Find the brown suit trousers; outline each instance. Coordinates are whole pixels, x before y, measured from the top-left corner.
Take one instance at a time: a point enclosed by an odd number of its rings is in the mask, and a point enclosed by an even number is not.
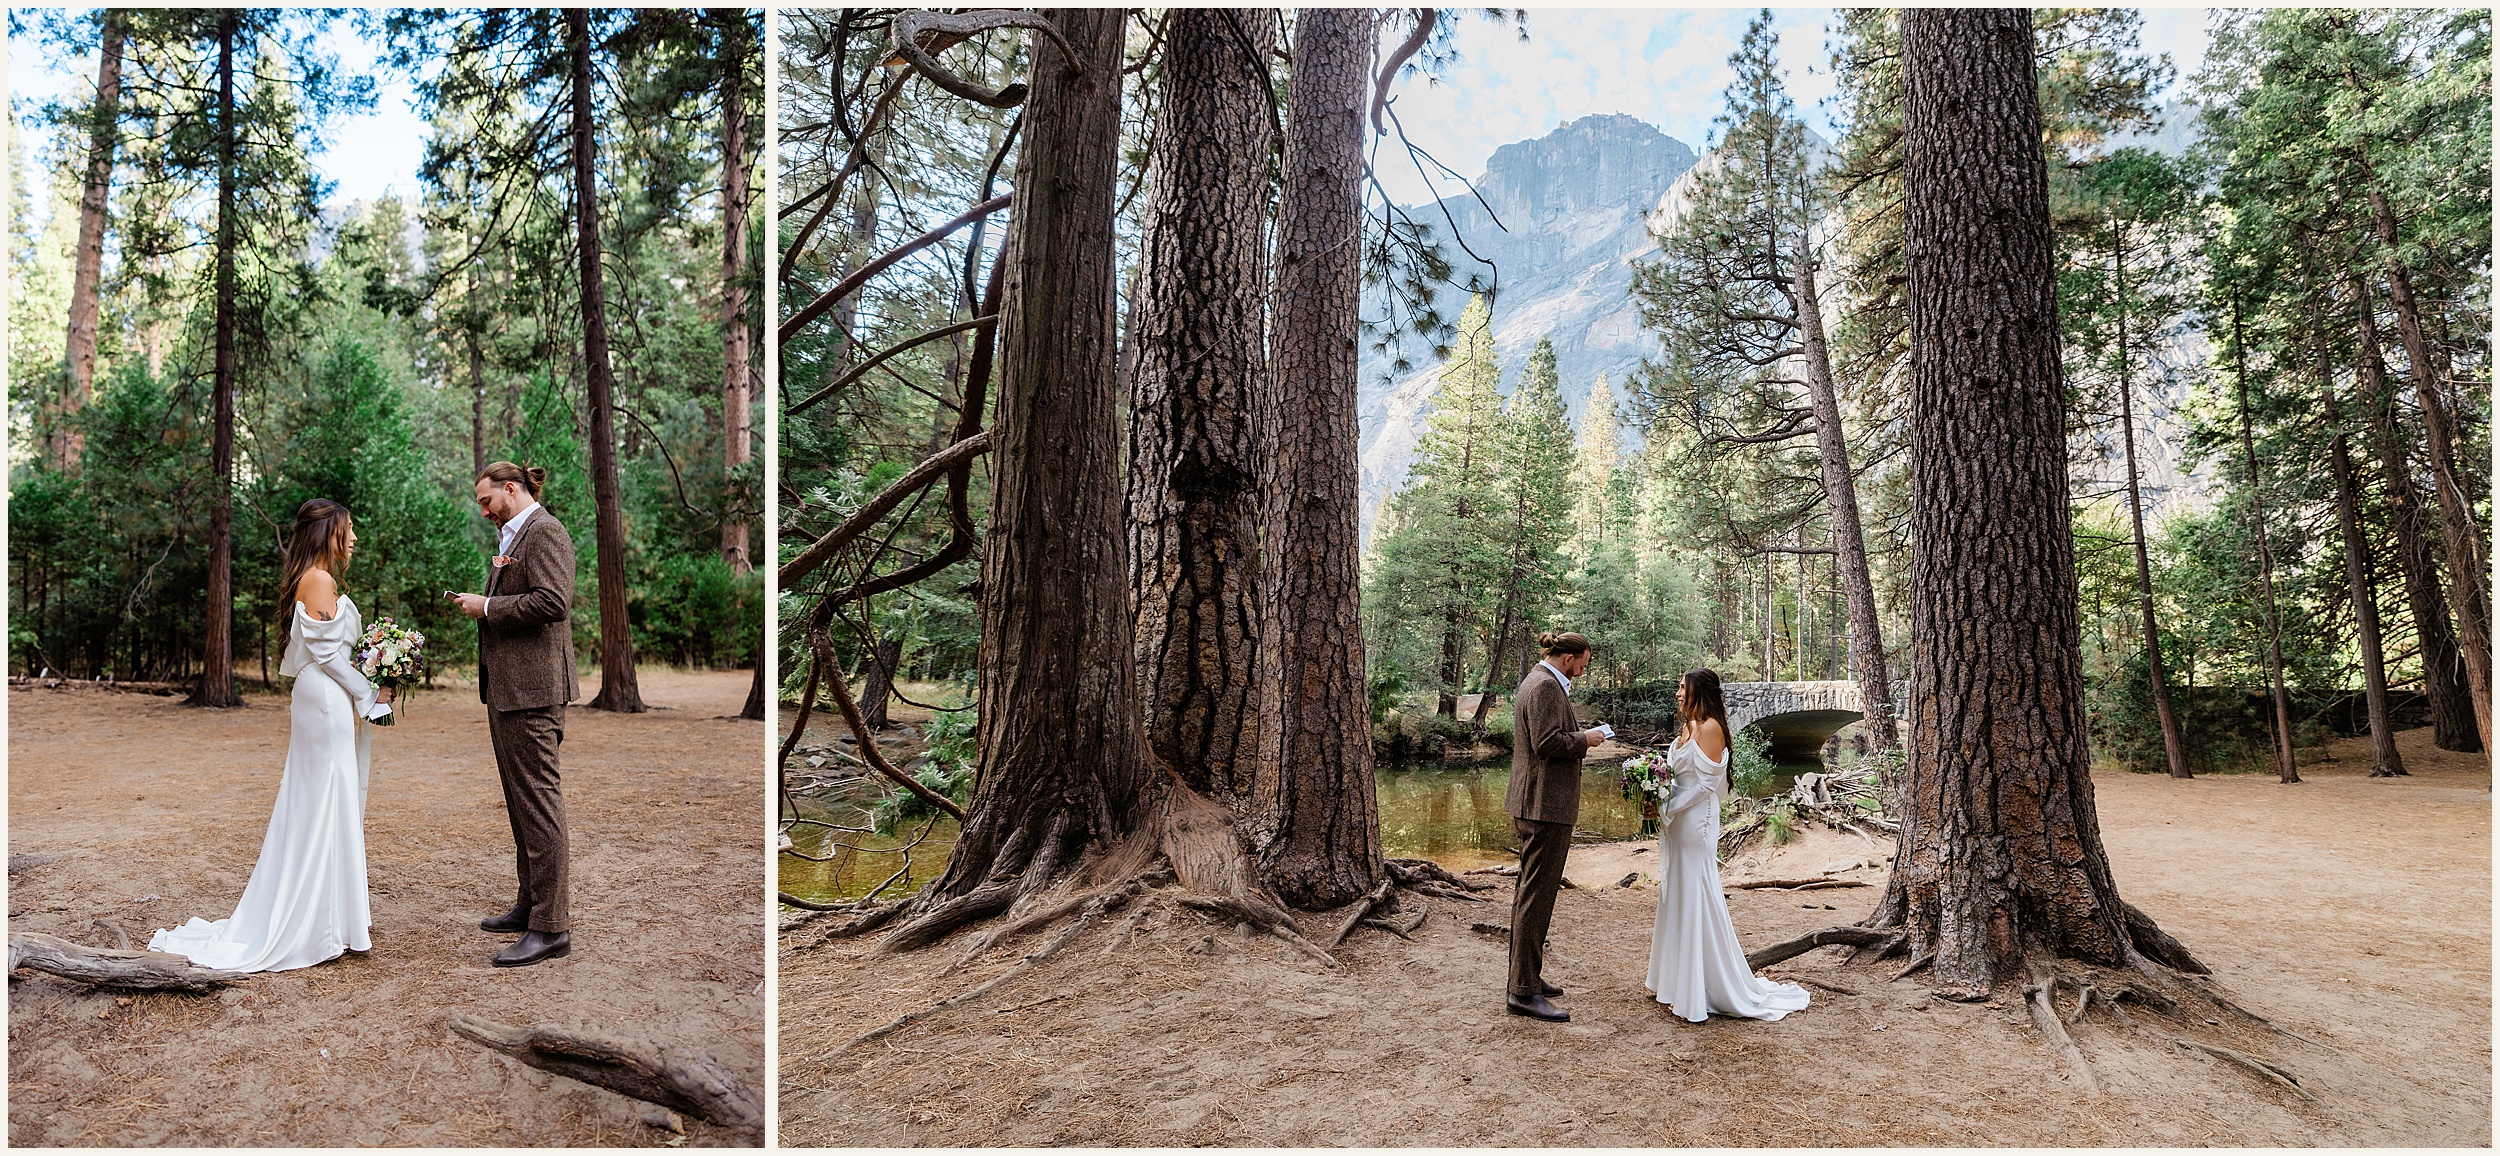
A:
[[[517,900],[532,930],[551,933],[569,930],[569,847],[558,765],[566,704],[577,694],[569,616],[576,556],[567,529],[542,507],[524,523],[510,548],[510,562],[489,574],[487,613],[480,625],[480,696],[489,708],[489,728],[516,846]]]
[[[1508,994],[1523,997],[1541,994],[1543,956],[1554,906],[1571,843],[1572,823],[1514,819],[1514,828],[1522,843],[1520,869],[1514,896],[1509,959]]]
[[[526,912],[530,929],[550,933],[568,931],[569,849],[559,777],[558,755],[563,736],[564,704],[508,711],[489,710],[490,733],[516,846],[517,906]]]

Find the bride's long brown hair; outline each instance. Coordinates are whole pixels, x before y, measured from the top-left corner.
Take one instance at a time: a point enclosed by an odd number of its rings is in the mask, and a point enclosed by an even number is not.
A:
[[[1700,668],[1686,672],[1680,679],[1685,702],[1680,711],[1681,732],[1686,739],[1692,739],[1695,725],[1704,720],[1715,720],[1721,728],[1723,737],[1732,747],[1733,736],[1725,710],[1723,693],[1719,676],[1712,669]],[[1731,763],[1721,771],[1724,787],[1732,769]]]
[[[305,572],[316,565],[339,577],[348,566],[347,538],[351,522],[349,511],[342,504],[326,498],[311,498],[299,506],[285,552],[282,586],[281,609],[282,638],[290,638],[298,588]]]

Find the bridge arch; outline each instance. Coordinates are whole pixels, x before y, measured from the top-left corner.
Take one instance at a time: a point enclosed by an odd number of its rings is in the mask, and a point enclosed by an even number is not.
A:
[[[1858,683],[1852,679],[1784,682],[1729,682],[1722,685],[1731,731],[1741,731],[1748,726],[1758,726],[1769,741],[1773,757],[1793,760],[1817,756],[1826,741],[1841,728],[1864,718],[1864,704]],[[1896,717],[1906,688],[1897,682],[1893,689]]]

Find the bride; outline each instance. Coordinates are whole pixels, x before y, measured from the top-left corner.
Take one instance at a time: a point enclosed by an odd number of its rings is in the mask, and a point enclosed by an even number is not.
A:
[[[300,505],[286,552],[282,623],[287,640],[280,673],[295,677],[290,710],[291,735],[274,809],[258,860],[232,916],[212,923],[195,917],[179,928],[156,931],[148,947],[187,956],[197,966],[236,971],[275,971],[306,967],[336,958],[345,950],[371,950],[363,823],[369,770],[369,729],[362,720],[388,714],[394,691],[376,688],[353,667],[352,655],[364,631],[358,610],[337,584],[354,555],[356,538],[346,507],[317,497]]]
[[[1720,801],[1729,790],[1729,738],[1720,680],[1713,670],[1702,669],[1686,672],[1678,686],[1681,737],[1667,755],[1674,783],[1660,838],[1661,887],[1645,986],[1664,1004],[1689,1021],[1701,1022],[1713,1013],[1770,1020],[1807,1007],[1810,999],[1803,987],[1756,978],[1736,937],[1721,887],[1717,861]]]

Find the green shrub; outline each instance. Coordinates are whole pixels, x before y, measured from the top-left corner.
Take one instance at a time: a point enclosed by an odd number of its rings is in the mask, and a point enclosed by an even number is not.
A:
[[[1748,726],[1737,733],[1733,740],[1730,769],[1731,785],[1734,793],[1750,797],[1759,797],[1769,791],[1774,781],[1775,769],[1769,754],[1769,739],[1756,727]]]

